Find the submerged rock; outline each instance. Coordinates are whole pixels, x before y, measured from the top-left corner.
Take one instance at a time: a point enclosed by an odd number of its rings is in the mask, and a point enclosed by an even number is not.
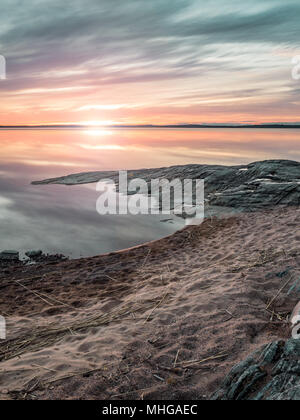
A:
[[[230,372],[224,381],[221,387],[212,397],[213,400],[300,400],[300,339],[291,339],[285,342],[281,341],[272,342],[254,353],[245,360],[234,367]]]

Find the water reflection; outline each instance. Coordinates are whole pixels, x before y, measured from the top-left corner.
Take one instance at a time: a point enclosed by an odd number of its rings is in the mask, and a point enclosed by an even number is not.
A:
[[[241,164],[257,160],[277,158],[299,160],[300,156],[300,130],[234,129],[166,130],[157,129],[145,130],[86,130],[81,131],[77,130],[34,130],[0,131],[0,250],[9,248],[23,251],[40,248],[47,252],[60,252],[74,257],[92,255],[128,247],[169,234],[183,225],[177,221],[173,224],[159,222],[165,217],[143,216],[100,216],[96,213],[95,206],[98,195],[94,185],[68,187],[62,186],[31,186],[31,181],[78,172],[167,166],[171,165],[193,163]]]
[[[0,167],[22,163],[31,166],[39,166],[41,177],[65,175],[72,172],[99,170],[134,169],[145,167],[157,167],[190,163],[237,164],[266,159],[300,159],[300,130],[286,129],[194,129],[187,130],[177,129],[92,130],[84,130],[38,130],[0,131],[0,142],[1,148]]]
[[[58,186],[44,186],[37,188],[24,183],[19,179],[10,179],[0,178],[0,250],[7,249],[19,250],[23,253],[32,249],[41,249],[49,253],[62,253],[71,257],[90,256],[129,247],[170,234],[183,225],[180,221],[174,219],[173,223],[161,223],[162,216],[133,216],[129,215],[121,216],[100,216],[96,211],[96,201],[98,194],[92,186],[76,186],[72,187]]]

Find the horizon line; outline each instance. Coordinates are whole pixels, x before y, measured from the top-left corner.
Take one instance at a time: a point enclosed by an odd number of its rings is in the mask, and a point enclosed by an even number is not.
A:
[[[85,129],[96,128],[107,129],[130,128],[300,128],[300,122],[275,122],[271,123],[256,123],[252,124],[234,123],[205,123],[199,124],[195,123],[189,124],[190,123],[172,124],[125,124],[97,125],[93,124],[89,125],[85,124],[42,124],[0,125],[0,130],[9,129],[79,129]]]

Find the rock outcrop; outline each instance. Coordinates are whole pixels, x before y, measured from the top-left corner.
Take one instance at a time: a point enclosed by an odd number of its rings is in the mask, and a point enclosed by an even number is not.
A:
[[[0,260],[3,261],[19,261],[19,252],[17,251],[10,250],[7,250],[0,252]]]
[[[234,367],[224,381],[221,387],[212,397],[213,400],[300,400],[300,339],[291,339],[285,342],[281,341],[274,342],[265,346]]]
[[[142,178],[150,185],[151,179],[163,179],[173,180],[177,178],[182,179],[205,179],[205,201],[208,205],[245,210],[255,210],[279,205],[300,206],[300,162],[285,160],[267,160],[246,165],[232,166],[210,165],[192,165],[174,166],[163,168],[134,170],[128,171],[128,178]],[[118,186],[118,177],[119,173],[115,171],[109,172],[104,171],[76,174],[63,177],[33,182],[34,185],[41,184],[61,184],[70,185],[92,183],[108,178],[113,180]]]

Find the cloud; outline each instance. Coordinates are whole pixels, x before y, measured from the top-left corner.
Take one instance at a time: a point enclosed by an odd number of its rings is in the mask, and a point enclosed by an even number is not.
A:
[[[7,59],[7,80],[0,84],[2,95],[21,95],[25,98],[35,95],[36,99],[48,95],[51,99],[61,90],[72,90],[74,101],[65,105],[69,110],[87,106],[82,100],[82,95],[89,95],[88,99],[99,106],[98,110],[115,111],[119,103],[127,105],[128,92],[132,86],[117,94],[118,102],[114,98],[119,85],[137,85],[136,90],[143,89],[143,96],[137,91],[137,101],[142,102],[138,96],[150,97],[152,92],[160,90],[161,96],[158,102],[168,99],[168,91],[173,90],[172,96],[187,96],[192,87],[206,86],[205,97],[209,96],[215,85],[220,85],[220,79],[229,89],[234,86],[237,79],[241,91],[260,90],[262,97],[269,89],[267,82],[265,87],[261,85],[267,79],[274,78],[274,71],[281,71],[280,76],[276,75],[278,84],[286,83],[285,77],[289,77],[290,65],[288,58],[273,54],[274,48],[298,48],[300,3],[294,0],[288,0],[283,3],[277,0],[267,0],[263,2],[256,0],[246,3],[235,0],[208,0],[204,2],[197,0],[96,0],[50,1],[28,0],[25,7],[20,7],[19,0],[2,0],[0,20],[0,51]],[[129,105],[134,113],[134,98]]]

